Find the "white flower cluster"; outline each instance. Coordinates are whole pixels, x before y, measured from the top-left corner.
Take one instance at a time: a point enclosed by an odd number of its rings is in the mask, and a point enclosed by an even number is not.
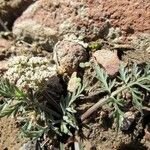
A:
[[[5,73],[4,77],[9,79],[12,83],[14,83],[19,87],[23,88],[27,86],[32,88],[34,89],[38,89],[39,85],[40,85],[44,82],[42,81],[47,81],[48,79],[54,75],[56,75],[56,65],[52,65],[48,59],[43,57],[34,57],[20,56],[16,56],[9,59],[9,68],[7,72]]]
[[[70,81],[69,79],[67,90],[71,92],[75,92],[80,85],[81,83],[81,79],[77,77],[77,72],[74,72],[71,76]]]

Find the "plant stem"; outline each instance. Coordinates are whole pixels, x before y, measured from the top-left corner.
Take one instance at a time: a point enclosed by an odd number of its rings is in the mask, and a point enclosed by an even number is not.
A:
[[[82,122],[86,119],[94,112],[101,106],[107,103],[108,97],[106,98],[101,99],[91,107],[82,115],[80,119],[81,119],[81,123]]]

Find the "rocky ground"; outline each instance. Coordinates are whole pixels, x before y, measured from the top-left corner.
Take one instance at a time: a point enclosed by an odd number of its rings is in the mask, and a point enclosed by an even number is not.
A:
[[[118,72],[119,65],[123,62],[131,64],[134,63],[140,64],[150,63],[150,4],[149,0],[120,0],[116,1],[110,0],[55,0],[51,1],[47,0],[8,0],[10,1],[0,0],[0,76],[3,76],[9,68],[8,64],[11,58],[15,56],[21,56],[44,57],[56,64],[58,74],[69,78],[74,71],[79,73],[80,76],[84,76],[91,73],[81,71],[79,64],[83,62],[88,62],[93,56],[97,61],[106,71],[111,76],[115,76]],[[104,110],[99,110],[92,115],[87,121],[88,128],[83,128],[83,133],[85,137],[83,144],[85,146],[85,150],[91,150],[95,149],[100,150],[150,150],[150,126],[149,122],[150,114],[149,104],[144,110],[146,112],[142,122],[138,122],[139,120],[134,120],[133,128],[126,133],[119,132],[117,136],[115,130],[108,117],[100,118],[102,111]],[[19,150],[27,139],[22,139],[20,138],[17,124],[15,120],[5,118],[0,120],[0,150]],[[78,107],[78,111],[82,113],[94,103],[92,100],[87,100],[87,102]],[[22,150],[30,150],[28,149],[22,148]]]

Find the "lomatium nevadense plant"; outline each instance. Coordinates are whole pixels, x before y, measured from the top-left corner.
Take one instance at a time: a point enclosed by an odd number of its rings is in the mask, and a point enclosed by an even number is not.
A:
[[[65,95],[61,95],[56,101],[53,97],[54,94],[51,88],[48,88],[44,86],[38,88],[41,81],[48,81],[49,76],[56,74],[55,69],[46,68],[50,66],[49,65],[48,60],[39,58],[31,58],[21,57],[22,61],[21,62],[19,57],[16,62],[14,60],[11,65],[15,67],[8,70],[4,78],[0,78],[0,95],[1,99],[0,104],[0,117],[8,116],[12,116],[16,118],[20,122],[21,128],[21,134],[28,137],[35,139],[40,137],[45,134],[53,137],[57,135],[61,136],[65,134],[72,135],[72,128],[78,131],[78,124],[76,116],[75,101],[79,99],[82,93],[87,85],[86,84],[82,84],[81,79],[77,77],[77,73],[73,73],[73,74],[68,84],[67,93]],[[127,106],[128,101],[123,95],[123,93],[130,95],[130,101],[133,107],[142,113],[142,106],[144,98],[146,94],[150,94],[150,65],[146,65],[144,69],[142,69],[135,65],[129,67],[121,65],[118,76],[112,79],[106,73],[98,64],[94,64],[97,76],[96,76],[100,84],[101,92],[106,95],[96,103],[86,112],[81,116],[81,121],[82,121],[98,108],[105,104],[109,105],[117,122],[118,127],[121,126],[124,115],[125,109]],[[39,70],[40,76],[38,73]],[[20,80],[20,76],[22,77]]]
[[[99,80],[102,92],[106,93],[106,96],[101,100],[96,103],[91,109],[93,111],[92,109],[97,108],[105,104],[107,104],[111,107],[113,114],[113,115],[117,122],[118,128],[121,127],[124,115],[125,110],[129,111],[127,103],[132,103],[132,106],[136,109],[142,113],[143,103],[146,94],[150,94],[150,65],[146,65],[144,69],[139,67],[135,64],[129,67],[122,65],[120,66],[119,73],[117,77],[113,79],[110,78],[102,68],[100,68],[98,64],[95,64],[94,67],[96,71],[97,77],[98,81]]]
[[[46,66],[47,60],[46,60],[42,62],[37,60],[37,58],[33,61],[31,61],[35,58],[30,59],[25,57],[25,61],[22,56],[23,61],[17,60],[19,62],[13,62],[15,67],[15,72],[11,69],[6,73],[5,78],[1,78],[0,83],[0,95],[1,99],[0,106],[0,117],[8,116],[12,116],[17,119],[21,126],[21,135],[29,137],[34,139],[40,137],[45,134],[46,135],[54,137],[56,135],[62,136],[63,134],[67,134],[72,135],[71,128],[79,129],[76,121],[75,114],[76,112],[74,108],[74,103],[81,95],[85,87],[81,84],[81,80],[75,76],[73,76],[73,81],[76,82],[74,86],[71,91],[68,90],[72,87],[69,86],[66,96],[60,96],[60,99],[56,101],[56,100],[52,98],[54,93],[48,88],[43,87],[38,89],[39,81],[47,79],[50,74],[50,69],[46,68],[45,70],[39,66],[39,64],[44,63]],[[16,86],[13,77],[24,75],[23,80],[20,81],[16,77],[17,83]],[[41,70],[41,76],[40,76],[36,77],[35,72],[36,70],[40,72]],[[13,75],[9,78],[6,78],[9,74]],[[29,64],[29,60],[30,61],[33,63]],[[27,86],[29,88],[23,88]],[[44,72],[46,69],[47,73]],[[13,72],[8,72],[11,70]],[[54,72],[52,70],[52,75]],[[36,68],[38,66],[40,67]],[[43,75],[42,73],[43,70]]]

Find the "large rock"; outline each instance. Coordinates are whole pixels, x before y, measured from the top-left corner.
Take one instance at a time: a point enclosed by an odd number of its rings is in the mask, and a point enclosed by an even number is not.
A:
[[[12,24],[17,17],[21,15],[21,14],[30,4],[34,2],[34,0],[0,0],[0,19],[1,19],[0,21],[2,21],[0,24],[0,29],[4,28],[2,24],[4,23],[4,24],[6,23],[7,25],[5,26],[10,27],[11,27]]]
[[[141,32],[145,32],[149,33],[150,31],[150,1],[148,0],[93,0],[87,0],[89,1],[90,11],[91,14],[93,19],[95,18],[95,21],[99,22],[101,17],[107,18],[114,27],[119,27],[124,31],[127,33]]]
[[[90,9],[91,9],[86,1],[71,0],[55,0],[51,1],[47,0],[39,0],[29,7],[23,14],[20,18],[18,18],[14,24],[13,31],[14,34],[18,36],[22,36],[26,39],[30,39],[32,42],[32,39],[46,43],[46,41],[49,47],[53,46],[59,39],[59,38],[63,38],[63,36],[70,34],[74,34],[77,36],[89,37],[92,38],[98,35],[104,27],[105,25],[105,21],[99,21],[95,22],[93,18],[90,18]],[[47,41],[43,40],[47,39]]]
[[[81,35],[88,38],[88,39],[92,39],[98,36],[102,36],[107,30],[108,25],[108,21],[115,27],[120,27],[125,33],[144,32],[150,32],[150,9],[149,0],[131,0],[133,1],[126,0],[122,1],[122,0],[115,1],[111,0],[80,0],[55,0],[51,1],[47,0],[38,0],[24,12],[22,16],[18,18],[14,25],[13,29],[13,33],[18,36],[27,37],[28,40],[34,39],[42,41],[45,43],[47,42],[47,46],[53,46],[57,41],[59,37],[62,37],[67,34],[74,34],[78,36]]]
[[[84,62],[87,60],[87,53],[84,47],[80,44],[76,42],[65,40],[58,42],[55,47],[54,50],[54,56],[53,58],[56,63],[58,67],[58,72],[61,74],[68,73],[66,74],[70,75],[74,72],[76,72],[79,66],[79,63]]]

